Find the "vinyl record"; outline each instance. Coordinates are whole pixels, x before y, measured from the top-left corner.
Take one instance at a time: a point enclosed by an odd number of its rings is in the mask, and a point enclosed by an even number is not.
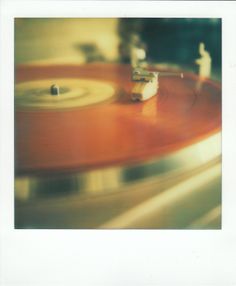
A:
[[[221,88],[220,84],[207,80],[202,81],[195,75],[188,73],[184,73],[184,78],[167,76],[159,78],[159,89],[157,95],[144,102],[132,102],[130,95],[134,83],[131,80],[131,70],[130,66],[114,64],[90,64],[82,66],[58,66],[41,66],[27,65],[18,67],[16,71],[15,99],[16,145],[16,174],[48,173],[57,172],[72,172],[108,166],[122,166],[155,158],[159,158],[205,139],[218,132],[221,128]],[[53,85],[57,86],[60,93],[54,96],[49,93]]]

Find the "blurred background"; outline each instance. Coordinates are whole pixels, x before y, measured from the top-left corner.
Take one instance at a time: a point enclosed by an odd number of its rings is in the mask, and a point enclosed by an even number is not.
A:
[[[74,18],[17,18],[15,21],[15,63],[17,64],[33,62],[34,63],[40,62],[55,63],[59,64],[64,63],[81,64],[86,62],[101,61],[131,63],[132,48],[144,49],[146,56],[146,60],[150,63],[167,64],[177,68],[197,72],[198,68],[194,61],[199,57],[199,43],[203,42],[212,59],[212,78],[221,80],[221,19],[217,18],[124,18],[101,18],[97,19],[83,18],[78,19]]]

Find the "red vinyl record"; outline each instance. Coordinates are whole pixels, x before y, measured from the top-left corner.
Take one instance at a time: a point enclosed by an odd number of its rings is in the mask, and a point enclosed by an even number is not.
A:
[[[196,76],[190,73],[184,73],[184,78],[167,76],[159,78],[159,88],[156,96],[144,102],[133,102],[130,96],[133,85],[130,66],[114,64],[89,64],[82,66],[69,65],[61,66],[37,66],[31,65],[19,66],[16,71],[15,124],[15,138],[16,170],[17,174],[45,173],[50,172],[70,172],[106,166],[125,165],[163,156],[199,141],[212,135],[221,129],[221,88],[220,84],[207,80],[202,81]],[[60,87],[60,95],[55,97],[48,94],[53,85]]]

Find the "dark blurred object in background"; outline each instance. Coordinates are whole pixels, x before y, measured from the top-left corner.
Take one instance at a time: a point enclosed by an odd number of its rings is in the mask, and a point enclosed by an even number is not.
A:
[[[122,46],[124,51],[130,44],[133,35],[137,34],[147,47],[147,57],[148,61],[156,63],[164,63],[176,64],[184,68],[197,70],[197,66],[194,64],[194,60],[199,57],[199,43],[204,42],[206,49],[210,54],[212,59],[212,67],[213,73],[217,73],[219,78],[221,74],[221,19],[217,18],[146,18],[121,18],[119,25],[118,32],[121,38],[121,48]],[[127,62],[127,55],[122,60],[123,62]]]

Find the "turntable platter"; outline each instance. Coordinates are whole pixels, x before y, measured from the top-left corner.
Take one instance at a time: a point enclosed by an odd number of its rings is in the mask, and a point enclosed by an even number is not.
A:
[[[16,71],[16,97],[15,101],[16,115],[16,167],[17,173],[28,174],[38,172],[59,172],[85,170],[97,167],[129,164],[152,158],[159,157],[195,143],[219,131],[221,127],[221,86],[209,80],[200,81],[196,75],[185,73],[183,79],[175,77],[160,78],[158,95],[145,102],[133,102],[129,99],[133,83],[130,78],[131,71],[129,66],[110,64],[90,64],[82,66],[19,66]],[[24,91],[32,85],[33,89],[37,86],[43,89],[55,80],[72,90],[63,96],[68,103],[53,104],[48,94],[41,100],[31,100],[31,94]],[[69,101],[66,95],[71,99],[75,96],[76,100]],[[80,99],[84,97],[84,104]]]

